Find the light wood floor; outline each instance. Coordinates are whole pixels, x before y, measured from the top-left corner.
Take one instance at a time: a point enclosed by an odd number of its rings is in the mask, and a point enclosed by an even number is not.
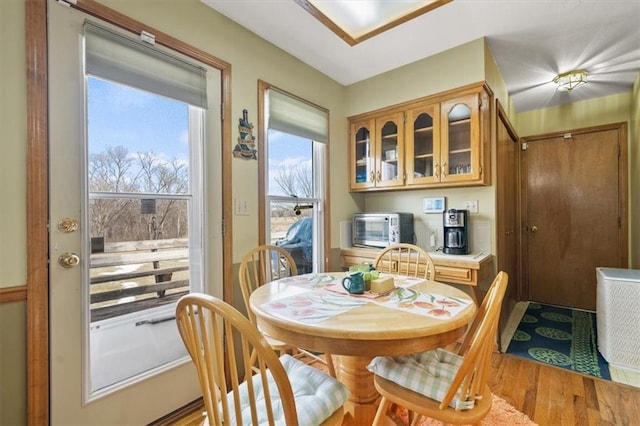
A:
[[[622,384],[590,377],[558,368],[545,365],[504,354],[494,354],[489,384],[493,392],[500,396],[541,426],[552,425],[640,425],[640,389]],[[163,425],[184,426],[196,426],[202,423],[202,409],[198,407],[196,411],[177,420],[158,423]]]

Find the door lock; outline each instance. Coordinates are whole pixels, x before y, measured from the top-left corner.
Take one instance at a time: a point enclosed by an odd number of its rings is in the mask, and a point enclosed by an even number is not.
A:
[[[58,222],[57,226],[60,231],[64,233],[70,233],[76,231],[78,228],[78,221],[72,218],[63,218]]]
[[[58,260],[58,264],[64,268],[68,269],[73,267],[79,264],[80,260],[79,256],[77,254],[73,253],[64,253],[59,256]]]

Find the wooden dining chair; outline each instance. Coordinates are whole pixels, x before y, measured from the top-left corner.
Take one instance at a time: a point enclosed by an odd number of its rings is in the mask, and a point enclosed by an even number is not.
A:
[[[426,251],[416,245],[405,243],[397,243],[389,246],[381,250],[376,257],[374,261],[374,266],[378,271],[398,274],[435,280],[435,267],[432,259]]]
[[[279,358],[253,324],[243,315],[229,304],[210,295],[193,293],[179,299],[176,309],[176,319],[178,330],[197,372],[207,416],[205,424],[218,426],[243,425],[341,425],[345,414],[343,406],[349,395],[345,386],[329,375],[305,364],[287,354]],[[257,370],[244,381],[239,380],[242,371],[251,371],[251,353],[256,353]]]
[[[492,395],[487,383],[487,376],[490,366],[500,314],[501,307],[508,281],[508,275],[504,272],[500,272],[493,281],[457,353],[450,352],[440,348],[430,351],[398,357],[376,357],[367,368],[374,373],[374,386],[382,397],[373,425],[382,424],[391,403],[406,407],[412,414],[413,420],[412,425],[416,425],[422,415],[449,424],[478,424],[491,411]]]
[[[239,272],[239,281],[247,314],[252,323],[257,327],[257,321],[255,315],[250,308],[249,298],[252,292],[265,283],[284,278],[297,275],[297,268],[293,259],[287,251],[281,247],[270,245],[260,245],[247,253],[241,261]],[[290,352],[297,357],[305,357],[310,360],[310,363],[319,362],[326,366],[330,375],[336,377],[334,364],[331,354],[324,354],[324,358],[312,352],[291,345],[269,336],[263,333],[267,341],[275,351],[281,354]]]

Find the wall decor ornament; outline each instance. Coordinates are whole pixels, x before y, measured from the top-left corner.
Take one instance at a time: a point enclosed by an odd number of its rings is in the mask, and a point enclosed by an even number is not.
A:
[[[233,157],[249,160],[257,160],[257,150],[255,138],[253,135],[253,124],[248,121],[248,113],[247,109],[243,109],[242,114],[242,118],[239,119],[239,127],[238,125],[239,133],[238,142],[233,151]]]

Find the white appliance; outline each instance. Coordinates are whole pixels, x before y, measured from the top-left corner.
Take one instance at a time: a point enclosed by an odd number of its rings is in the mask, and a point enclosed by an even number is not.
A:
[[[601,354],[611,365],[625,369],[640,371],[640,270],[609,268],[596,268],[597,278],[597,312],[596,310],[598,348]]]

